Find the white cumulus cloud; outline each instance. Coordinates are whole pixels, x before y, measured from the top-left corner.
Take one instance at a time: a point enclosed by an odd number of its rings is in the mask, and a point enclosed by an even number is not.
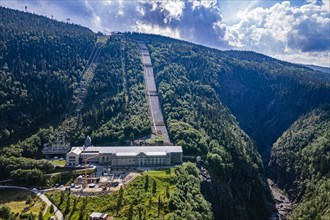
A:
[[[90,28],[94,31],[134,31],[164,35],[222,49],[231,49],[252,50],[272,56],[294,62],[302,62],[330,66],[329,56],[330,44],[330,0],[282,1],[244,0],[235,1],[229,0],[138,0],[131,1],[125,0],[86,0],[64,1],[42,0],[10,0],[12,1],[1,1],[4,6],[23,10],[26,4],[29,11],[48,16],[54,15],[54,19],[63,20],[70,18],[71,22],[81,24]]]
[[[280,3],[277,3],[269,8],[264,8],[258,7],[240,14],[240,21],[235,24],[226,26],[226,32],[224,38],[232,46],[244,49],[253,50],[295,62],[308,62],[309,59],[312,62],[319,61],[319,64],[329,66],[330,34],[330,14],[329,1],[322,4],[318,2],[311,2],[300,7],[292,6],[290,2],[285,1]]]

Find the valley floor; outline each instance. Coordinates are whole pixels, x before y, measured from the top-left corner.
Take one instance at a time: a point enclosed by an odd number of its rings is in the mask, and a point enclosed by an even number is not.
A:
[[[277,211],[272,217],[272,219],[277,219],[282,220],[289,219],[290,215],[291,216],[294,206],[294,205],[283,191],[279,189],[271,179],[267,179],[268,184],[272,192],[273,198],[274,198]]]

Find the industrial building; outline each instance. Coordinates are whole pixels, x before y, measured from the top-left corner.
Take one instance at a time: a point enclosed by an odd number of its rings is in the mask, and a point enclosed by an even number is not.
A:
[[[180,146],[112,146],[84,146],[82,147],[72,147],[70,151],[66,156],[66,161],[67,165],[74,166],[85,163],[92,164],[109,165],[113,167],[137,167],[160,166],[168,166],[173,165],[182,164],[182,147]]]
[[[54,138],[53,142],[48,143],[44,144],[44,149],[43,147],[42,152],[45,158],[54,158],[58,157],[59,158],[63,157],[64,158],[71,148],[70,144],[66,142],[66,133],[62,131],[55,130],[54,134]]]

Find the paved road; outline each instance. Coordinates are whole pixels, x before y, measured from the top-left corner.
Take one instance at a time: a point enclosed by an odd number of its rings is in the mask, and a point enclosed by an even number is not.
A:
[[[64,218],[62,212],[41,192],[37,190],[31,190],[25,187],[13,186],[0,186],[0,189],[17,189],[26,190],[34,193],[43,201],[47,204],[47,207],[51,205],[55,206],[54,207],[54,213],[58,220],[64,220]]]

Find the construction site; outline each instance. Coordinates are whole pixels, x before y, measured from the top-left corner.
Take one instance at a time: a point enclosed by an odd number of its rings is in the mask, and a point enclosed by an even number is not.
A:
[[[103,194],[110,193],[118,191],[121,187],[125,188],[127,184],[134,180],[137,177],[141,175],[139,172],[133,171],[110,171],[105,167],[100,167],[96,168],[101,171],[102,170],[108,170],[109,173],[102,172],[101,175],[98,175],[97,172],[89,175],[82,175],[78,176],[70,186],[64,187],[60,187],[61,190],[68,190],[70,187],[70,191],[74,194],[83,195]]]

